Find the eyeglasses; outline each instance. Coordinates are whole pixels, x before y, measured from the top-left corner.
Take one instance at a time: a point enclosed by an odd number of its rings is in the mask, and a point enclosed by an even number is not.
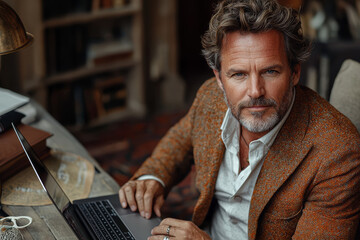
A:
[[[27,216],[20,216],[16,217],[12,216],[8,216],[0,219],[0,229],[1,231],[5,231],[12,228],[20,229],[24,228],[28,226],[32,223],[32,218]],[[18,223],[19,220],[25,220],[26,222],[25,224],[21,223]]]

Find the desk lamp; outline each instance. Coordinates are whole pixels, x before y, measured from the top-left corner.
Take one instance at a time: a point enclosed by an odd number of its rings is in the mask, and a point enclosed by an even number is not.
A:
[[[1,66],[1,55],[12,53],[21,49],[27,46],[31,43],[33,39],[33,35],[25,31],[24,25],[21,20],[17,14],[8,4],[1,0],[0,1],[0,68]]]

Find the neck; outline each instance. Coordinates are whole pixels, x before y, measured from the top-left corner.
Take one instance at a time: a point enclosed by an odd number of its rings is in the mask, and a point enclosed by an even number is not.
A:
[[[241,133],[244,138],[245,139],[247,143],[249,143],[260,138],[268,133],[269,131],[262,132],[260,133],[256,133],[248,131],[247,129],[242,126],[241,127]]]

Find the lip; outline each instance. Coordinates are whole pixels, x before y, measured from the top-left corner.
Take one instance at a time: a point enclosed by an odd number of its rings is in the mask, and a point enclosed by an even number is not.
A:
[[[264,111],[268,109],[270,107],[268,106],[254,106],[246,108],[250,111]]]

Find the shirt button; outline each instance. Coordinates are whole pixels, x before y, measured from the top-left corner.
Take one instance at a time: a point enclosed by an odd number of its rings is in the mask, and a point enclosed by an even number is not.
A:
[[[239,221],[235,218],[231,217],[230,219],[231,223],[235,225],[236,223],[237,225]]]
[[[239,196],[235,196],[234,199],[234,201],[239,202],[243,201],[241,200],[243,199]]]

